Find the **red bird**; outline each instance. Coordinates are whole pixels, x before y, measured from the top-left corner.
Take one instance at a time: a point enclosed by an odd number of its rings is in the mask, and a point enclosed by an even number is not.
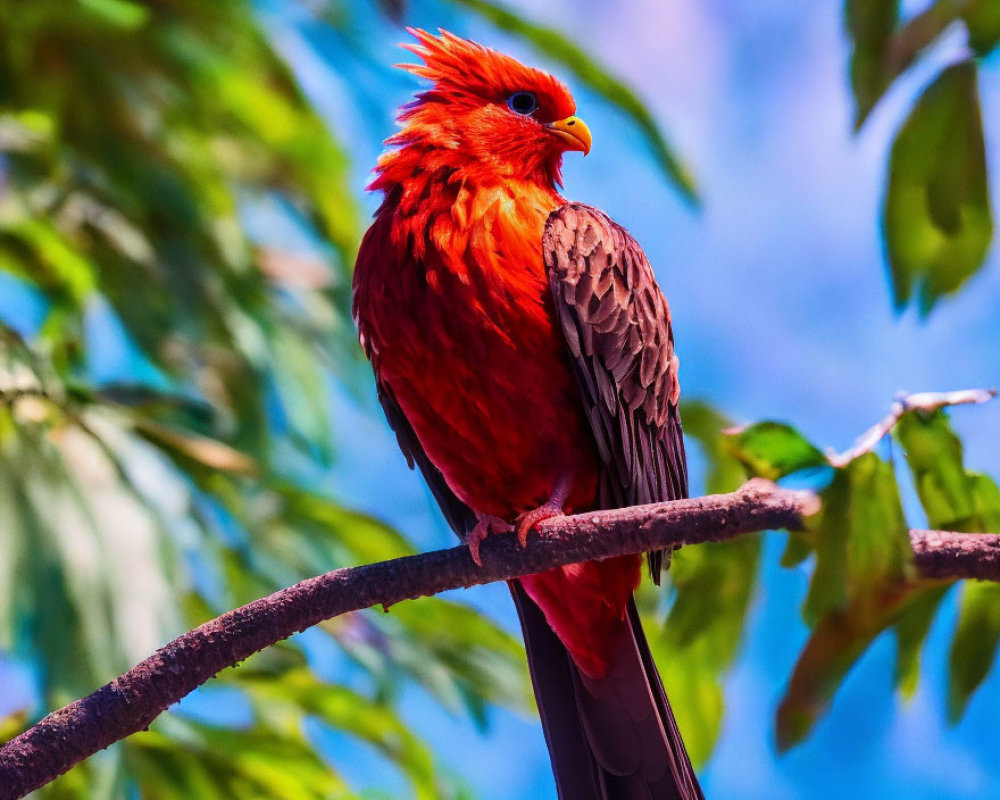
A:
[[[644,253],[627,232],[595,208],[568,202],[558,193],[564,151],[590,151],[591,137],[567,88],[554,77],[452,34],[410,30],[419,42],[405,46],[425,62],[403,67],[432,83],[400,115],[401,130],[389,139],[370,188],[385,196],[359,251],[354,284],[354,310],[363,346],[372,363],[382,406],[411,465],[417,463],[451,525],[468,543],[477,562],[479,543],[487,534],[516,527],[522,543],[537,522],[558,514],[680,498],[687,493],[685,458],[677,403],[679,387],[668,308]],[[560,799],[702,797],[645,639],[632,596],[641,578],[641,558],[634,556],[576,565],[511,582]],[[651,554],[650,568],[658,581],[662,554]]]

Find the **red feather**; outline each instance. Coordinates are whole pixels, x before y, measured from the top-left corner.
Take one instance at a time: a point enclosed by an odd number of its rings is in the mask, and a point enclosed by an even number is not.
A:
[[[435,496],[451,495],[474,512],[512,519],[545,503],[565,475],[573,479],[566,512],[598,508],[600,459],[556,311],[541,247],[548,216],[566,203],[557,190],[567,138],[554,134],[552,123],[568,120],[576,108],[565,85],[504,55],[443,32],[440,37],[412,30],[419,44],[408,46],[425,64],[406,68],[434,84],[400,114],[401,130],[386,142],[391,147],[379,160],[371,188],[384,192],[385,199],[362,243],[355,275],[355,314],[363,343],[384,394],[391,397],[392,412],[415,438],[438,481]],[[549,681],[547,692],[577,692],[576,728],[587,728],[589,755],[608,777],[643,773],[642,786],[660,785],[674,740],[662,732],[674,724],[651,662],[630,601],[642,573],[640,557],[579,564],[520,581],[583,675],[553,681],[532,668],[536,683]],[[614,731],[592,731],[597,719],[633,732],[646,750],[628,750]],[[538,109],[528,117],[507,108],[507,98],[514,92],[532,92]],[[600,779],[600,797],[623,797],[608,788],[611,778]],[[550,739],[561,724],[549,711],[545,730]],[[534,621],[518,599],[526,634]]]
[[[419,72],[437,83],[400,116],[404,128],[387,142],[396,147],[380,159],[372,187],[386,192],[386,199],[364,241],[357,266],[356,315],[380,380],[390,387],[431,461],[440,469],[453,492],[475,511],[510,519],[545,502],[564,472],[574,476],[567,512],[595,508],[598,463],[555,314],[540,245],[547,216],[565,202],[554,187],[562,152],[559,142],[534,130],[538,122],[570,116],[576,109],[568,90],[554,78],[481,46],[444,34],[440,39],[416,31],[422,45],[410,47],[427,62]],[[607,636],[624,617],[626,604],[640,577],[640,558],[578,566],[523,581],[583,670],[594,676],[606,670]],[[501,104],[515,90],[534,91],[539,97],[539,115],[525,122]],[[486,162],[474,155],[488,147],[492,157]],[[463,71],[470,58],[483,69]],[[525,163],[538,165],[522,178]]]

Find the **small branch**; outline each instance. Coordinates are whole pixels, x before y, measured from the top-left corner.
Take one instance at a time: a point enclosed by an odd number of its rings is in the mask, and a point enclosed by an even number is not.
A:
[[[903,393],[898,395],[889,414],[859,437],[852,448],[840,454],[832,453],[828,455],[829,464],[838,468],[845,466],[854,459],[872,450],[895,426],[906,413],[919,410],[929,413],[949,406],[984,403],[997,396],[997,389],[972,389],[941,393],[925,392],[909,394]]]
[[[926,530],[911,530],[910,539],[918,569],[925,577],[943,579],[971,578],[985,580],[1000,581],[1000,535],[976,533],[962,533]]]
[[[463,546],[333,572],[302,582],[226,614],[178,638],[117,679],[92,694],[53,713],[0,749],[0,800],[15,800],[42,786],[101,749],[147,727],[163,711],[222,670],[283,639],[331,617],[378,605],[387,606],[451,589],[511,579],[569,564],[703,542],[718,541],[757,530],[802,527],[804,518],[818,511],[818,499],[812,493],[782,489],[766,481],[752,480],[735,493],[550,519],[540,524],[526,549],[519,548],[512,534],[489,537],[481,547],[483,567],[477,567]]]

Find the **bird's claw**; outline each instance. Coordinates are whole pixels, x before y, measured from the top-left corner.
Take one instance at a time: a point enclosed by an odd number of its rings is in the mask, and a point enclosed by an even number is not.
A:
[[[480,544],[491,535],[508,533],[515,530],[520,547],[525,548],[529,533],[539,524],[548,519],[564,515],[564,510],[560,503],[554,500],[519,515],[516,519],[514,526],[497,516],[485,514],[479,516],[476,524],[466,535],[465,540],[472,558],[476,565],[482,567],[480,552]]]
[[[500,518],[492,515],[480,515],[476,524],[466,535],[465,540],[472,558],[477,566],[483,567],[479,550],[482,542],[490,535],[509,533],[514,528],[511,524]]]
[[[548,502],[538,507],[523,513],[516,518],[516,531],[519,544],[523,549],[526,545],[528,534],[539,524],[545,520],[564,515],[564,509],[557,502]]]

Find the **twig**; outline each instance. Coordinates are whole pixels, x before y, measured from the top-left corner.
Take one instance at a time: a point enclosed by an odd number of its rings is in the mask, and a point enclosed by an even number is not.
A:
[[[513,535],[492,536],[481,545],[482,567],[477,567],[464,546],[348,569],[342,569],[302,582],[226,614],[179,637],[122,676],[92,694],[53,713],[0,749],[0,800],[15,800],[47,783],[97,751],[146,727],[163,711],[222,670],[287,637],[333,616],[378,605],[388,605],[456,588],[507,580],[568,564],[728,538],[767,528],[800,528],[804,518],[818,510],[818,499],[812,493],[786,490],[758,478],[730,494],[555,518],[541,523],[526,549],[519,548]]]
[[[892,429],[906,413],[917,410],[929,413],[949,406],[984,403],[996,397],[997,389],[973,389],[941,393],[927,392],[909,394],[901,393],[897,396],[889,414],[859,437],[852,448],[840,454],[832,453],[828,454],[828,462],[835,467],[843,467],[856,458],[872,450]]]

